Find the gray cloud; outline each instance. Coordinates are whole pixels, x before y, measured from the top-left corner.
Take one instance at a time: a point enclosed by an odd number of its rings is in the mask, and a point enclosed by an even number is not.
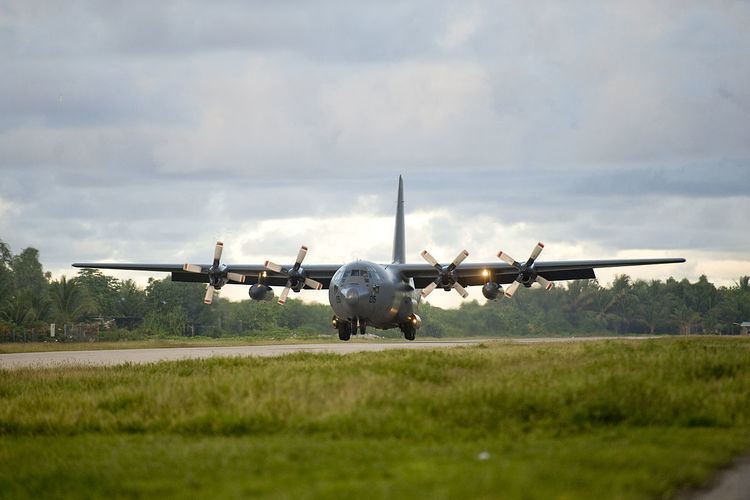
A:
[[[635,249],[699,251],[712,258],[746,262],[750,172],[750,6],[744,2],[610,2],[596,5],[507,2],[436,3],[432,2],[276,2],[127,2],[6,2],[0,20],[0,173],[0,237],[17,249],[38,245],[47,264],[60,270],[73,261],[103,258],[170,261],[204,257],[214,238],[229,236],[243,242],[236,251],[245,255],[293,254],[300,240],[325,242],[339,234],[341,254],[387,259],[391,233],[383,229],[371,245],[352,240],[355,228],[320,222],[331,219],[366,221],[391,217],[396,175],[406,175],[408,211],[436,212],[434,229],[420,229],[412,235],[453,249],[458,237],[482,247],[502,229],[518,238],[543,239],[615,253]],[[301,219],[316,227],[265,231],[260,240],[247,239],[268,220]],[[495,228],[487,236],[472,224],[482,217]]]

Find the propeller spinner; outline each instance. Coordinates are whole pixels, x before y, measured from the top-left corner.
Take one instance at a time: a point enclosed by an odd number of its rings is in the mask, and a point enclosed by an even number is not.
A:
[[[506,253],[501,251],[497,254],[499,258],[519,271],[517,277],[506,290],[504,294],[506,297],[511,298],[521,284],[529,286],[534,282],[538,283],[547,290],[553,288],[553,283],[539,275],[534,268],[534,263],[542,251],[544,247],[543,243],[539,242],[532,251],[528,260],[522,264],[518,262]]]
[[[221,257],[223,250],[223,243],[217,240],[213,260],[212,265],[204,270],[205,266],[194,264],[183,264],[183,271],[193,273],[208,275],[209,282],[204,299],[204,304],[211,304],[216,293],[219,290],[230,280],[239,283],[244,283],[245,279],[245,275],[226,271],[228,267],[220,262]]]
[[[422,290],[421,294],[423,298],[427,297],[433,290],[440,286],[447,290],[454,289],[464,298],[468,297],[468,292],[457,280],[453,272],[469,254],[467,250],[460,252],[450,265],[443,267],[427,250],[421,251],[421,256],[437,270],[438,275],[434,281],[430,283]]]
[[[291,289],[298,293],[304,286],[317,290],[321,289],[323,285],[317,281],[308,278],[304,270],[301,265],[307,253],[308,249],[304,244],[300,249],[296,260],[292,268],[287,269],[280,265],[274,263],[270,261],[266,261],[264,267],[268,270],[283,275],[287,277],[287,283],[278,300],[278,304],[284,304]]]

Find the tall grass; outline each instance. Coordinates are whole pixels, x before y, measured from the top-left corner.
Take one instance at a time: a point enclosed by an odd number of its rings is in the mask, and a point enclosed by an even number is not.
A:
[[[704,479],[710,471],[750,444],[750,342],[744,339],[663,339],[634,342],[612,341],[546,345],[493,344],[433,351],[396,351],[350,354],[297,354],[275,358],[225,358],[102,368],[28,369],[0,372],[0,435],[6,444],[0,447],[0,463],[20,460],[41,445],[69,458],[58,467],[92,459],[83,453],[70,458],[70,443],[93,442],[102,447],[118,435],[112,455],[94,452],[118,463],[149,455],[143,444],[156,436],[175,444],[178,455],[167,453],[163,460],[174,464],[187,453],[194,459],[215,459],[223,445],[236,454],[258,452],[257,446],[286,446],[300,456],[282,459],[283,465],[261,468],[270,475],[282,469],[299,470],[298,481],[309,481],[320,472],[302,470],[307,450],[321,448],[314,469],[343,461],[347,470],[357,459],[376,469],[371,480],[407,495],[413,480],[425,481],[423,492],[455,491],[447,479],[462,477],[461,486],[484,496],[512,483],[519,497],[540,497],[544,494],[614,492],[623,497],[661,496]],[[508,459],[487,469],[477,469],[476,453],[485,448]],[[261,492],[301,492],[290,484],[254,477]],[[410,449],[426,467],[403,477],[393,468],[405,466]],[[368,492],[359,479],[344,486],[336,481],[336,493]],[[119,491],[113,475],[103,491]],[[309,490],[330,495],[332,489]],[[48,493],[44,482],[36,492]]]
[[[0,380],[0,435],[71,434],[86,432],[160,432],[225,435],[290,432],[321,433],[337,436],[406,436],[433,440],[447,435],[473,439],[502,432],[523,432],[553,429],[557,432],[571,432],[611,425],[706,427],[746,426],[750,421],[750,342],[739,340],[659,340],[632,343],[606,342],[537,346],[505,345],[419,352],[407,351],[349,354],[297,354],[276,358],[221,358],[109,368],[30,369],[4,372]]]

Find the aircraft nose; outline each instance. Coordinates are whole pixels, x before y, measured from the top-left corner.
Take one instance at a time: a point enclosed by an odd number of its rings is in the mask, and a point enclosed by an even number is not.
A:
[[[359,286],[348,286],[340,290],[343,296],[345,301],[348,305],[353,306],[357,305],[363,297],[367,296],[367,291],[363,288]]]

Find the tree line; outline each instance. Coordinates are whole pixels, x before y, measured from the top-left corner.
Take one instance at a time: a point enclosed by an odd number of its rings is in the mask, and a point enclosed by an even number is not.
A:
[[[18,330],[47,332],[50,324],[94,324],[105,338],[139,338],[151,336],[204,335],[213,336],[306,336],[333,335],[330,307],[291,299],[284,307],[271,302],[217,300],[211,307],[203,304],[204,287],[191,283],[172,282],[170,278],[150,279],[145,289],[130,280],[119,280],[94,269],[81,269],[72,279],[63,276],[56,280],[43,270],[38,250],[28,247],[16,255],[0,240],[0,341]],[[480,304],[475,301],[464,302],[458,309],[444,310],[425,303],[418,309],[424,323],[419,335],[435,337],[540,335],[609,334],[733,334],[739,332],[738,322],[750,321],[750,277],[742,276],[731,286],[717,287],[702,276],[695,282],[674,279],[643,281],[620,275],[607,287],[594,280],[571,281],[547,291],[534,288],[520,291],[513,298]],[[401,336],[397,329],[378,335]]]

